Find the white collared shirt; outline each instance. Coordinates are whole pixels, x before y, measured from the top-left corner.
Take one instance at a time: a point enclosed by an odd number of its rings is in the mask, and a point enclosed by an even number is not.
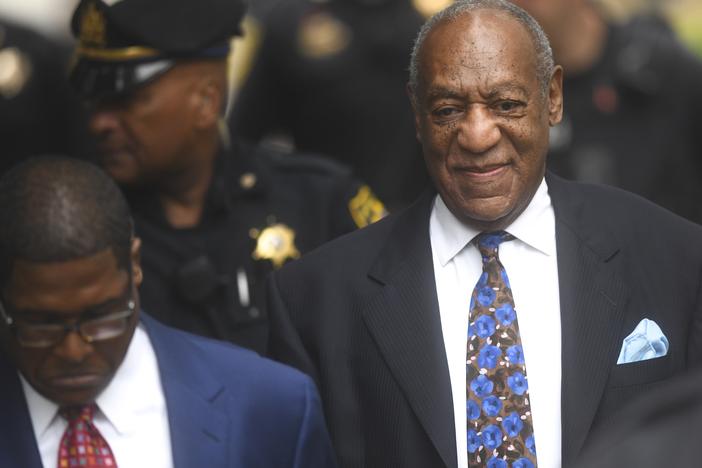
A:
[[[500,244],[499,257],[506,270],[513,293],[525,358],[538,462],[540,468],[556,468],[561,466],[561,330],[555,231],[555,215],[544,179],[528,207],[506,230],[517,239]],[[471,294],[482,272],[482,262],[478,249],[470,241],[481,232],[461,223],[449,210],[441,198],[437,195],[430,217],[430,235],[438,301],[452,389],[459,468],[467,468],[466,361],[467,334]]]
[[[96,400],[98,408],[94,416],[94,423],[111,448],[119,468],[173,468],[167,409],[155,353],[147,334],[140,324],[136,329],[124,359],[111,382]],[[55,468],[58,463],[58,447],[68,423],[58,415],[58,405],[42,396],[20,375],[21,380],[42,462],[45,468]]]

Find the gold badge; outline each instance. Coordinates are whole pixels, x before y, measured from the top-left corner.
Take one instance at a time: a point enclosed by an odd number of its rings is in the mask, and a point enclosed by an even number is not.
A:
[[[343,23],[328,13],[321,12],[311,15],[303,20],[298,32],[298,48],[302,55],[314,59],[319,59],[331,56],[337,54],[345,49],[350,43],[352,34],[348,27]]]
[[[427,19],[450,5],[454,0],[411,0],[414,7],[423,17]]]
[[[279,268],[289,259],[296,259],[300,257],[300,253],[294,244],[295,236],[295,232],[289,227],[283,224],[279,223],[263,229],[257,236],[257,242],[255,250],[251,256],[256,260],[270,260],[275,268]],[[251,234],[257,234],[253,230]]]
[[[0,49],[0,95],[8,99],[12,98],[22,90],[29,79],[31,75],[32,66],[28,57],[18,49],[13,47]]]
[[[94,3],[89,3],[82,15],[80,29],[80,41],[83,46],[92,47],[104,48],[106,44],[106,21],[103,13],[97,7]]]
[[[349,210],[356,225],[361,228],[379,220],[386,216],[387,212],[382,202],[376,198],[374,194],[368,186],[362,185],[355,196],[349,201]]]

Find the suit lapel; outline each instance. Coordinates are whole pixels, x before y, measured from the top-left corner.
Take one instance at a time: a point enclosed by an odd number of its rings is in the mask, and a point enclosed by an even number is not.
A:
[[[142,313],[142,322],[146,327],[156,353],[167,406],[174,466],[178,468],[197,466],[227,466],[227,448],[228,423],[221,408],[225,403],[227,395],[222,386],[207,370],[192,364],[190,354],[197,351],[188,346],[188,341],[183,339],[174,339],[174,333]]]
[[[0,466],[5,467],[41,468],[42,465],[25,397],[16,369],[6,361],[4,357],[0,357],[0,413],[3,423],[0,424]]]
[[[389,242],[370,271],[370,277],[384,285],[382,292],[369,303],[364,312],[364,320],[384,358],[427,434],[447,467],[457,466],[454,420],[450,380],[443,339],[436,291],[429,232],[429,216],[434,193],[427,192],[417,203],[399,216]]]
[[[628,295],[624,285],[616,271],[616,257],[619,249],[602,224],[602,220],[592,216],[580,192],[569,190],[568,183],[549,175],[548,184],[556,216],[556,230],[561,316],[562,341],[562,457],[564,466],[571,464],[582,448],[598,408],[610,370],[616,361],[619,345],[618,341]]]

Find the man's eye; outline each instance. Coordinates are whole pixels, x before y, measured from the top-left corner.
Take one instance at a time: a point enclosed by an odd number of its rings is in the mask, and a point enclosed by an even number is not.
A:
[[[499,101],[496,106],[500,112],[509,112],[514,111],[522,107],[523,104],[516,101],[506,100],[504,101]]]
[[[449,117],[453,115],[457,112],[458,112],[456,108],[452,107],[444,107],[437,109],[432,113],[437,117]]]

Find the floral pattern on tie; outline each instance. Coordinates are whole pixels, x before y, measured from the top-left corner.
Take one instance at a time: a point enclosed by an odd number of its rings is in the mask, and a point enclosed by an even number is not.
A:
[[[498,251],[500,243],[515,239],[504,231],[480,234],[475,240],[482,256],[483,270],[471,296],[466,365],[467,387],[467,442],[469,463],[470,467],[507,468],[533,468],[537,466],[526,366],[519,331],[517,314],[507,273],[499,260]]]

